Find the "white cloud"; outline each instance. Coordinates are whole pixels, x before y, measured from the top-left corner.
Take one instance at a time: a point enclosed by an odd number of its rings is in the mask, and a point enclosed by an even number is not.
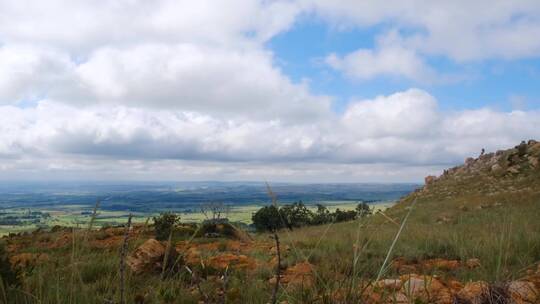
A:
[[[426,56],[446,56],[457,61],[539,56],[540,44],[536,38],[540,27],[538,2],[439,2],[394,1],[389,3],[364,1],[261,1],[251,0],[211,1],[129,1],[99,2],[53,0],[44,2],[0,1],[0,159],[0,177],[49,177],[58,174],[71,177],[84,172],[118,178],[123,176],[158,179],[165,177],[188,179],[286,177],[291,179],[368,180],[418,180],[424,172],[457,162],[483,148],[492,149],[506,147],[527,138],[539,137],[539,132],[532,127],[540,124],[539,112],[503,112],[487,109],[442,113],[434,97],[421,90],[413,89],[367,100],[352,101],[341,115],[331,110],[331,97],[314,95],[306,83],[294,83],[274,64],[275,56],[264,46],[268,40],[291,27],[300,13],[314,11],[337,26],[367,26],[391,23],[394,30],[381,36],[374,49],[364,49],[342,56],[328,56],[327,63],[353,78],[367,79],[383,75],[411,78],[424,83],[442,77],[426,64]]]
[[[128,50],[108,49],[99,49],[84,63],[76,68],[77,80],[81,85],[82,90],[67,98],[81,100],[80,96],[87,96],[90,103],[119,104],[186,110],[225,115],[229,117],[240,115],[273,119],[292,117],[296,120],[307,118],[319,118],[323,115],[327,115],[330,104],[329,98],[311,96],[306,86],[293,84],[273,66],[271,54],[258,50],[244,50],[218,49],[188,44],[171,46],[157,45],[142,45]]]
[[[347,28],[356,26],[365,27],[389,23],[401,31],[406,47],[428,55],[443,55],[459,62],[495,58],[509,59],[535,57],[540,56],[540,40],[535,37],[540,36],[540,2],[534,0],[504,1],[479,0],[475,1],[424,1],[420,0],[394,1],[317,0],[304,0],[304,4],[339,28]]]
[[[40,99],[47,95],[52,88],[64,86],[69,73],[73,66],[68,56],[50,49],[41,49],[33,47],[23,46],[0,46],[0,104],[8,104],[31,100]]]
[[[292,1],[270,1],[234,0],[225,2],[203,1],[157,1],[149,4],[145,1],[132,1],[93,3],[82,1],[57,1],[29,5],[16,1],[0,2],[0,104],[18,104],[43,99],[86,107],[96,105],[117,105],[202,112],[223,118],[253,118],[284,121],[315,121],[330,114],[330,98],[325,96],[313,96],[305,83],[293,83],[275,67],[273,54],[264,49],[264,42],[291,26],[300,7]]]
[[[360,49],[344,56],[340,57],[335,54],[328,55],[325,62],[333,68],[343,72],[349,77],[353,79],[368,80],[380,76],[395,76],[408,78],[422,82],[433,82],[437,76],[435,71],[425,64],[413,49],[408,49],[398,45],[387,46],[383,46],[373,50],[369,49]]]
[[[246,44],[250,44],[254,41],[264,41],[290,26],[299,10],[298,5],[291,1],[264,1],[242,0],[216,1],[207,0],[195,1],[185,1],[161,0],[149,2],[144,0],[124,1],[103,1],[97,2],[58,0],[45,1],[47,2],[1,1],[0,6],[0,38],[2,42],[13,44],[27,44],[51,46],[68,51],[73,55],[83,56],[94,49],[96,45],[101,46],[121,45],[126,47],[143,43],[186,43],[211,44],[216,46]]]
[[[427,171],[461,162],[465,157],[476,154],[483,148],[492,150],[509,147],[524,139],[540,137],[540,133],[534,126],[540,125],[540,112],[500,112],[488,109],[482,109],[444,114],[438,109],[436,100],[426,92],[416,89],[412,89],[387,96],[353,102],[342,115],[323,120],[318,124],[295,124],[269,120],[226,119],[197,112],[178,111],[102,105],[82,108],[44,100],[35,108],[0,107],[0,117],[8,118],[0,126],[0,156],[13,165],[3,168],[3,175],[30,167],[42,168],[44,173],[60,171],[64,174],[94,165],[98,168],[119,161],[126,164],[137,163],[136,167],[118,169],[122,172],[142,170],[145,177],[153,172],[169,176],[175,175],[173,166],[168,168],[162,164],[168,163],[190,167],[183,177],[193,174],[198,178],[214,176],[210,168],[230,168],[237,166],[239,171],[217,170],[228,178],[260,174],[266,169],[274,176],[293,177],[312,179],[315,174],[324,174],[324,170],[333,171],[327,178],[347,180],[347,166],[372,170],[386,168],[389,172],[374,174],[382,178],[386,173],[390,179],[417,180],[422,168]],[[196,170],[197,164],[201,164],[200,173],[188,173]],[[416,175],[407,175],[412,169]]]

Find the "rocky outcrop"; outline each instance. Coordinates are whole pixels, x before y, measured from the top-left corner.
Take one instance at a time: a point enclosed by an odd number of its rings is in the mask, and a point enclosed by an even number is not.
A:
[[[532,139],[527,142],[523,141],[518,145],[513,148],[506,150],[501,150],[494,153],[488,153],[482,154],[476,158],[469,157],[465,161],[463,165],[454,167],[444,171],[440,176],[429,176],[425,177],[425,185],[422,192],[430,192],[438,187],[444,185],[447,181],[460,183],[480,177],[490,181],[490,183],[486,189],[488,191],[499,189],[501,185],[509,184],[500,181],[509,181],[528,176],[540,170],[540,143]],[[451,197],[451,192],[446,193]]]

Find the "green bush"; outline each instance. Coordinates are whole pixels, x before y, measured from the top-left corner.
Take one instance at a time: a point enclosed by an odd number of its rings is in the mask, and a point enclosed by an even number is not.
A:
[[[270,206],[266,206],[260,209],[252,216],[252,220],[255,227],[258,231],[275,231],[280,229],[284,227],[284,221],[280,218],[280,214],[279,210],[276,206],[272,205]]]
[[[329,211],[324,205],[318,204],[317,205],[317,209],[316,213],[314,213],[311,223],[313,225],[320,225],[329,223],[333,221],[332,215]]]
[[[343,211],[338,208],[334,213],[335,221],[338,222],[350,221],[356,219],[357,215],[357,212],[354,210]]]
[[[159,240],[167,240],[169,237],[180,224],[180,216],[170,212],[161,213],[158,217],[153,217],[154,226],[156,239]]]
[[[293,203],[292,205],[285,205],[280,208],[279,212],[283,221],[287,228],[291,229],[300,227],[310,225],[313,219],[313,213],[304,205],[302,201]]]
[[[321,225],[333,222],[341,222],[354,220],[359,216],[366,216],[372,214],[368,204],[364,202],[358,204],[355,210],[342,211],[338,208],[335,212],[331,212],[324,206],[320,204],[317,205],[317,211],[313,212],[306,207],[302,201],[287,205],[284,205],[280,208],[273,206],[267,206],[260,209],[252,216],[253,226],[259,231],[273,231],[285,228],[291,229],[311,225]]]
[[[366,202],[362,202],[358,204],[355,210],[356,210],[358,216],[361,217],[362,217],[373,214],[369,206]]]

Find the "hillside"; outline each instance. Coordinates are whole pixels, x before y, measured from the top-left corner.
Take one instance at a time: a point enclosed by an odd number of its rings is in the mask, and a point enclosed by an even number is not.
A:
[[[155,228],[150,224],[137,224],[130,231],[118,226],[99,229],[56,227],[52,230],[18,234],[3,238],[6,254],[0,267],[4,288],[0,289],[0,301],[11,303],[121,303],[121,294],[126,297],[125,303],[269,303],[277,283],[277,303],[434,303],[443,304],[466,303],[476,304],[495,303],[540,304],[540,143],[529,141],[514,148],[467,159],[463,165],[447,170],[437,177],[427,177],[425,186],[404,197],[393,208],[353,221],[279,231],[280,247],[278,251],[272,234],[263,233],[248,235],[220,222],[206,233],[200,233],[201,226],[181,225],[170,237],[171,242],[155,240]],[[279,282],[275,274],[278,263],[277,252],[281,257]]]
[[[540,142],[531,140],[527,143],[523,142],[514,148],[481,155],[477,158],[467,158],[464,165],[459,166],[446,170],[439,177],[431,176],[426,177],[422,197],[426,199],[457,198],[466,195],[476,195],[495,196],[501,193],[534,193],[540,191]]]

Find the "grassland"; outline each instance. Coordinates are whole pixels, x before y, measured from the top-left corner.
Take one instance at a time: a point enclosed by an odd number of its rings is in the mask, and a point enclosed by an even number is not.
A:
[[[432,269],[428,273],[460,280],[484,280],[490,282],[501,282],[521,277],[540,260],[540,193],[529,191],[525,193],[502,194],[490,196],[466,195],[458,199],[418,199],[391,255],[393,259],[398,257],[412,263],[435,257],[462,260],[478,258],[482,265],[474,270],[462,268],[451,271]],[[336,291],[348,290],[348,301],[360,298],[360,282],[374,279],[378,274],[399,226],[378,214],[355,221],[278,232],[284,249],[284,267],[307,261],[314,266],[314,284],[305,287],[282,285],[278,299],[292,303],[338,303],[335,296]],[[39,234],[14,240],[10,244],[22,244],[18,252],[47,253],[49,261],[24,270],[22,285],[7,292],[11,303],[101,303],[118,299],[118,269],[119,261],[118,242],[104,249],[93,246],[84,239],[100,239],[99,232],[76,231],[73,238],[63,246],[51,248],[45,245],[72,233],[64,231],[51,234]],[[192,268],[202,276],[197,288],[192,277],[185,269],[165,279],[156,274],[128,275],[126,285],[129,303],[142,299],[147,303],[199,303],[204,294],[218,302],[222,285],[219,278],[225,271],[200,265]],[[274,269],[267,264],[275,255],[269,250],[254,249],[243,253],[263,265],[254,270],[230,269],[227,296],[229,303],[267,303],[273,286],[269,283]],[[387,216],[400,223],[410,208],[411,199],[386,212]],[[150,230],[131,239],[128,246],[130,252],[153,234]],[[270,235],[260,234],[254,236],[257,244],[271,244]],[[217,248],[201,253],[206,258],[221,254],[229,249]],[[384,277],[396,277],[400,271],[390,266],[384,272]],[[194,239],[195,244],[210,243],[216,239]],[[177,236],[174,241],[179,242],[186,237]]]

